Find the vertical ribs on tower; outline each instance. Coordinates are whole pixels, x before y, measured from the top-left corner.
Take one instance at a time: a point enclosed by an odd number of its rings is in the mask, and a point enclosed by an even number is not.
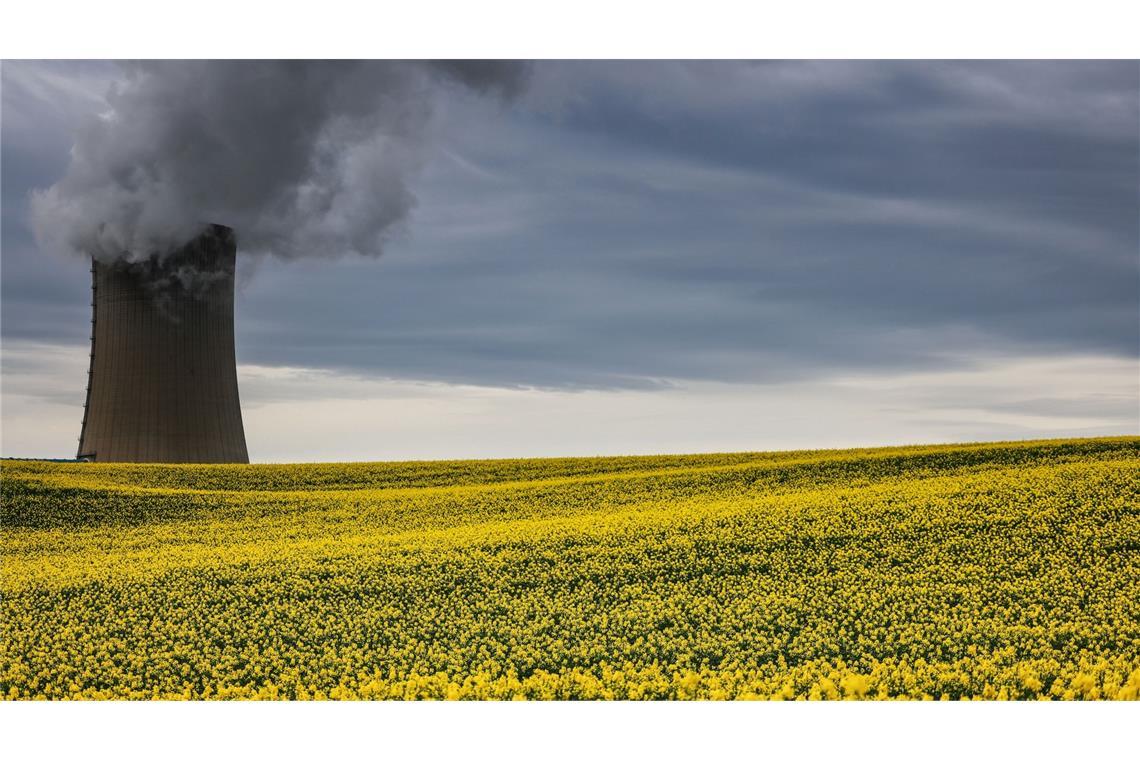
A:
[[[88,385],[78,458],[103,462],[248,462],[238,391],[234,338],[234,277],[236,250],[233,229],[211,224],[203,233],[178,251],[133,262],[120,260],[108,263],[92,260],[92,341]]]

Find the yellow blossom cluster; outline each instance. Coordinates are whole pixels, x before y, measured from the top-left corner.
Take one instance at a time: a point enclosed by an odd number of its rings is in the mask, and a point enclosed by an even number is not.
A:
[[[648,457],[310,465],[130,465],[5,462],[0,473],[0,698],[19,699],[1140,699],[1140,438],[1106,438],[859,450]]]

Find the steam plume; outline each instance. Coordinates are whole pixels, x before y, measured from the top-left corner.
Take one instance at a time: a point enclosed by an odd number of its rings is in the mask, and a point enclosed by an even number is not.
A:
[[[436,89],[449,84],[508,98],[522,87],[528,70],[520,63],[487,61],[403,62],[389,61],[164,61],[126,64],[126,78],[108,94],[109,111],[86,124],[77,137],[67,174],[56,184],[32,195],[32,222],[41,248],[91,254],[103,260],[160,256],[186,243],[212,222],[236,228],[243,251],[290,258],[347,254],[378,255],[391,228],[405,218],[415,202],[409,184],[424,155],[427,128]]]

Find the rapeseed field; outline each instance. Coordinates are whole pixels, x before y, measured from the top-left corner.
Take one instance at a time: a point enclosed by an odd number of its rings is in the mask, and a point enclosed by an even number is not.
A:
[[[6,699],[1129,699],[1140,698],[1140,438],[1113,438],[862,450],[680,456],[369,464],[170,466],[4,462],[3,467],[0,692]]]

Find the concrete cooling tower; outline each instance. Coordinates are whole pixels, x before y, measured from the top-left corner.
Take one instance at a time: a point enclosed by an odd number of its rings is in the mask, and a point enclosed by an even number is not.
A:
[[[136,262],[92,263],[92,307],[91,358],[78,458],[100,462],[248,462],[237,384],[234,336],[234,277],[236,250],[233,229],[212,224],[204,233],[177,252]]]

